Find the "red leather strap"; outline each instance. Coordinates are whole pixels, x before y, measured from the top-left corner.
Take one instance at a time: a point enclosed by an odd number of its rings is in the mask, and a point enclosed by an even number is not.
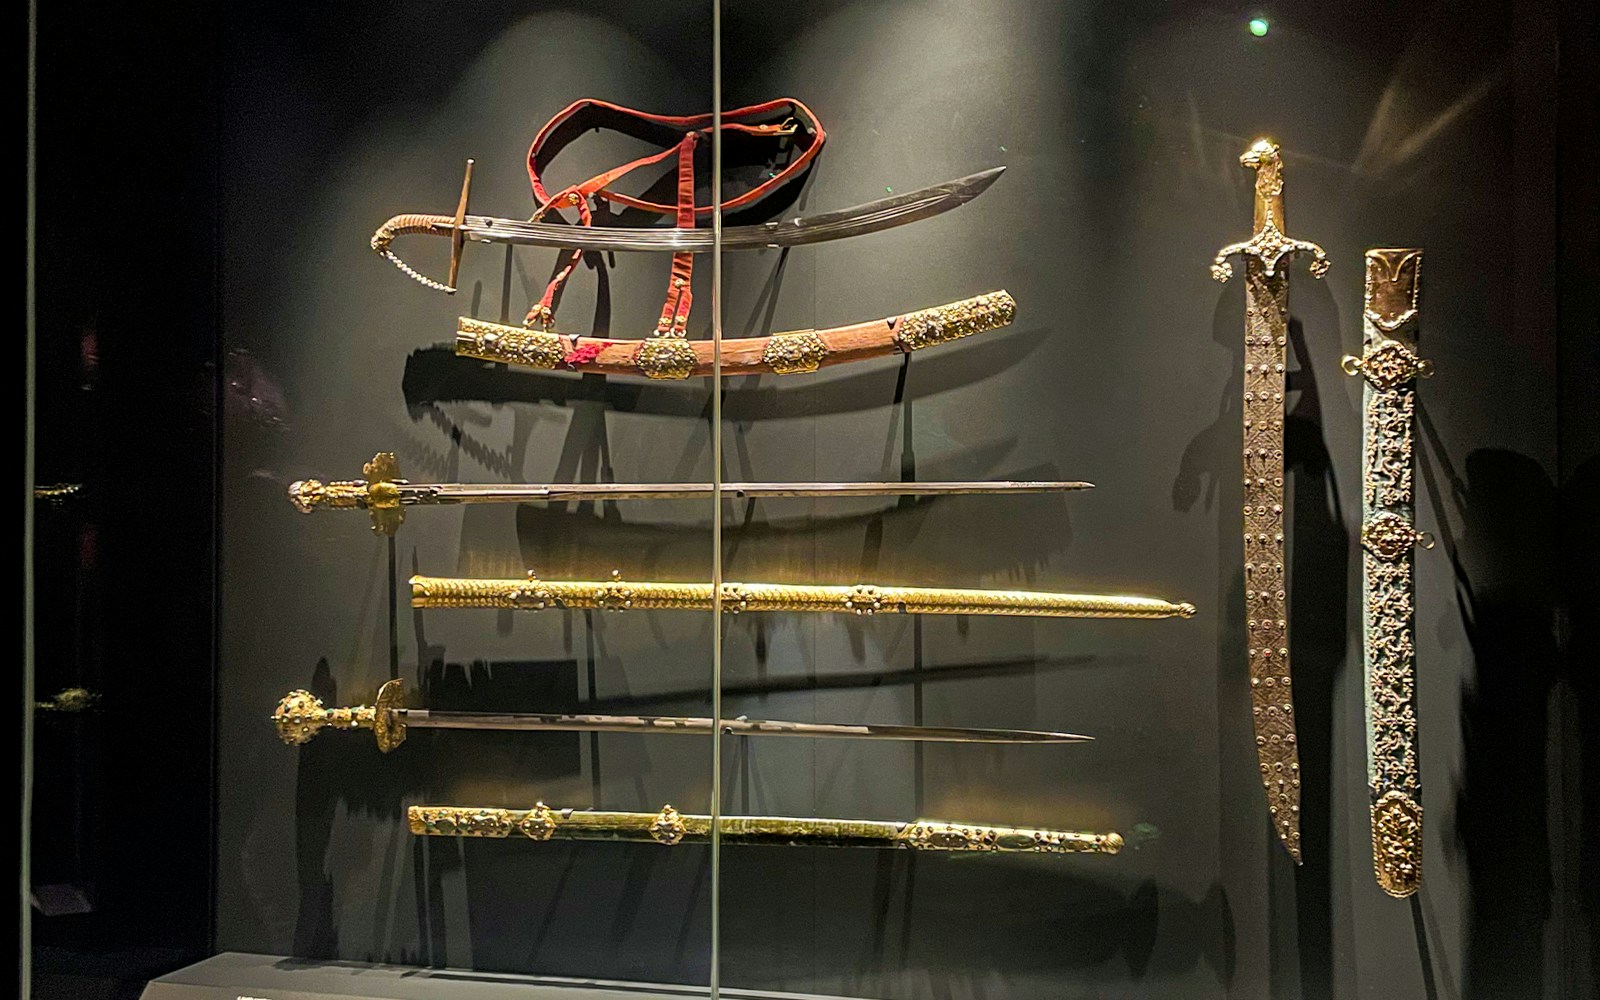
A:
[[[537,132],[528,152],[528,171],[536,203],[533,219],[568,208],[577,209],[579,227],[594,224],[590,199],[602,199],[615,204],[673,216],[678,228],[692,228],[698,216],[711,213],[713,205],[695,205],[693,158],[698,139],[712,132],[712,115],[672,116],[652,114],[593,99],[583,99],[567,107]],[[819,152],[826,135],[813,113],[799,101],[787,98],[724,112],[722,129],[757,136],[801,136],[810,140],[783,168],[753,188],[722,203],[724,211],[750,205],[800,175]],[[589,128],[608,128],[668,146],[662,152],[643,157],[549,194],[540,174],[561,149]],[[677,204],[661,204],[610,190],[611,185],[635,170],[662,162],[677,154]],[[691,303],[692,254],[674,254],[668,291],[657,332],[681,335],[685,329]],[[581,260],[581,251],[573,251],[565,265],[554,275],[539,302],[530,309],[525,323],[550,328],[559,291]]]

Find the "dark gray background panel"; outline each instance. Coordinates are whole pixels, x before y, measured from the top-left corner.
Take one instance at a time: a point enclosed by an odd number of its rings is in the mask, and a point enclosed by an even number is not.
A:
[[[1070,728],[1100,737],[1091,747],[900,747],[778,741],[727,746],[730,811],[982,821],[1122,831],[1130,846],[1117,858],[973,858],[851,851],[728,849],[722,874],[724,982],[731,986],[882,998],[1558,996],[1579,962],[1560,943],[1575,902],[1561,785],[1579,694],[1558,676],[1550,563],[1556,506],[1555,149],[1553,26],[1543,7],[1362,4],[1277,16],[1266,39],[1245,31],[1249,10],[1222,5],[900,2],[727,5],[725,106],[794,95],[818,112],[830,136],[796,208],[820,212],[1004,163],[1008,172],[984,197],[948,216],[847,243],[726,258],[726,335],[855,322],[1006,287],[1020,303],[1012,328],[919,354],[793,377],[732,380],[725,386],[725,475],[737,479],[1088,478],[1098,489],[1072,497],[729,504],[726,577],[1131,592],[1196,602],[1195,620],[1152,622],[746,616],[723,623],[728,711],[805,720]],[[700,505],[416,512],[390,554],[354,517],[294,515],[278,496],[288,478],[351,475],[373,450],[394,447],[414,478],[700,480],[710,475],[707,388],[494,373],[440,356],[457,313],[517,317],[552,265],[547,251],[504,252],[472,246],[457,302],[416,287],[365,251],[367,232],[390,213],[450,208],[464,157],[478,157],[475,210],[514,215],[528,204],[521,158],[536,126],[582,95],[678,114],[709,107],[709,24],[699,12],[624,4],[411,6],[238,14],[230,33],[226,339],[280,387],[282,414],[229,419],[225,496],[219,943],[226,948],[539,973],[690,982],[706,975],[708,872],[701,848],[412,843],[399,808],[422,797],[509,805],[704,806],[710,750],[700,741],[440,734],[381,759],[357,737],[326,736],[297,754],[276,744],[261,716],[287,687],[315,682],[357,699],[390,674],[386,587],[418,566],[429,573],[705,573],[710,513]],[[1421,388],[1419,522],[1442,543],[1417,559],[1427,876],[1416,900],[1391,901],[1372,883],[1363,754],[1359,568],[1360,384],[1337,367],[1360,343],[1362,250],[1379,244],[1424,246],[1422,346],[1440,373]],[[1255,773],[1242,645],[1237,471],[1243,293],[1207,276],[1215,249],[1249,235],[1251,182],[1236,156],[1261,133],[1284,146],[1290,233],[1320,242],[1335,263],[1325,282],[1295,268],[1288,429],[1294,663],[1305,785],[1305,867],[1296,870],[1271,835]],[[551,618],[460,612],[412,616],[401,604],[397,669],[429,682],[431,707],[527,708],[592,699],[654,713],[705,708],[710,619],[679,615]],[[609,330],[639,337],[653,320],[666,262],[622,257],[609,272]],[[595,317],[595,275],[576,275],[560,328],[588,333]],[[600,142],[561,161],[578,178],[625,153]],[[706,336],[708,293],[690,335]]]

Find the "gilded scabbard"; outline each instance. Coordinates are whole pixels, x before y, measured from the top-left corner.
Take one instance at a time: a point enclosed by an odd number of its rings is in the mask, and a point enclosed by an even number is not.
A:
[[[1366,252],[1363,357],[1346,356],[1344,370],[1364,377],[1363,468],[1363,610],[1365,706],[1374,872],[1380,888],[1399,899],[1417,892],[1422,877],[1422,811],[1417,750],[1417,714],[1414,662],[1412,549],[1419,543],[1431,547],[1432,539],[1414,528],[1413,461],[1414,379],[1431,374],[1431,364],[1416,357],[1416,340],[1422,249],[1373,249]]]
[[[724,582],[721,586],[721,606],[724,613],[759,612],[845,613],[866,616],[877,614],[925,614],[1147,619],[1194,616],[1195,606],[1153,598],[1040,592],[862,585],[846,586]],[[483,579],[412,576],[412,606],[419,608],[484,608],[539,611],[551,609],[608,610],[713,610],[713,589],[710,582],[624,582],[616,572],[610,581],[547,581],[531,575],[525,579]]]
[[[1212,262],[1212,277],[1225,282],[1233,272],[1227,257],[1239,253],[1245,260],[1246,325],[1243,394],[1243,534],[1245,618],[1253,718],[1260,774],[1276,833],[1297,864],[1301,861],[1300,814],[1301,781],[1291,687],[1289,653],[1284,506],[1284,410],[1288,309],[1288,273],[1281,265],[1285,257],[1300,252],[1312,253],[1311,274],[1320,278],[1328,268],[1327,256],[1318,245],[1286,236],[1281,155],[1277,144],[1261,138],[1240,157],[1241,164],[1255,170],[1254,231],[1249,240],[1222,248]]]
[[[1015,300],[1002,290],[914,312],[831,329],[784,332],[765,337],[721,340],[722,374],[727,375],[810,373],[827,366],[875,357],[911,352],[1010,325],[1016,314]],[[509,326],[461,316],[454,346],[459,356],[540,369],[643,376],[653,379],[677,380],[713,374],[713,343],[707,340],[689,340],[677,335],[660,335],[642,339],[591,338]]]
[[[771,846],[813,846],[955,852],[1064,854],[1079,853],[1117,854],[1123,845],[1123,838],[1115,832],[1097,833],[954,823],[925,819],[912,822],[757,816],[723,816],[718,829],[723,842]],[[408,829],[417,836],[504,838],[516,836],[536,841],[587,840],[655,843],[667,846],[709,842],[712,825],[711,816],[682,814],[668,804],[658,813],[555,809],[540,803],[527,810],[441,806],[409,806]]]

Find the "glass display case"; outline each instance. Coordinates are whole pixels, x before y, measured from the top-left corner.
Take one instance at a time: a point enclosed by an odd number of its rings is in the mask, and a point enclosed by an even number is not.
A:
[[[1578,997],[1596,990],[1595,756],[1596,252],[1593,15],[1553,4],[1292,6],[813,0],[784,3],[610,3],[53,6],[32,9],[22,817],[22,992],[39,998],[643,998]]]

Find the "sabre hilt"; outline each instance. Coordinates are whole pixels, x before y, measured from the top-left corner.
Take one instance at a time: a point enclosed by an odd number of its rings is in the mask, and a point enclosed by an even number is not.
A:
[[[372,249],[389,261],[405,274],[424,286],[450,294],[455,293],[464,241],[464,224],[469,196],[471,178],[474,161],[468,158],[457,212],[453,218],[439,215],[406,214],[393,217],[380,226],[374,233],[370,241]],[[448,281],[441,282],[423,275],[409,265],[389,248],[395,237],[413,234],[446,235],[451,238],[451,252]]]
[[[373,731],[379,750],[388,754],[406,739],[406,726],[400,713],[404,697],[403,682],[398,678],[387,682],[380,688],[372,706],[326,708],[318,698],[305,690],[294,690],[281,699],[271,717],[282,742],[291,745],[304,745],[325,727],[340,729],[369,729]]]
[[[1285,221],[1281,155],[1279,145],[1263,137],[1254,143],[1240,157],[1241,165],[1257,171],[1254,205],[1254,233],[1249,240],[1224,246],[1216,255],[1211,266],[1211,274],[1216,281],[1225,282],[1232,276],[1233,268],[1227,258],[1234,254],[1256,257],[1263,265],[1267,277],[1273,277],[1283,257],[1298,252],[1308,252],[1314,256],[1308,268],[1313,276],[1320,279],[1331,266],[1325,250],[1312,242],[1290,238],[1284,233]]]
[[[372,515],[374,533],[393,536],[404,519],[402,491],[408,484],[401,476],[395,453],[380,452],[362,467],[366,479],[325,482],[315,479],[299,480],[290,484],[287,490],[288,499],[297,511],[308,514],[322,507],[333,509],[366,509]]]

